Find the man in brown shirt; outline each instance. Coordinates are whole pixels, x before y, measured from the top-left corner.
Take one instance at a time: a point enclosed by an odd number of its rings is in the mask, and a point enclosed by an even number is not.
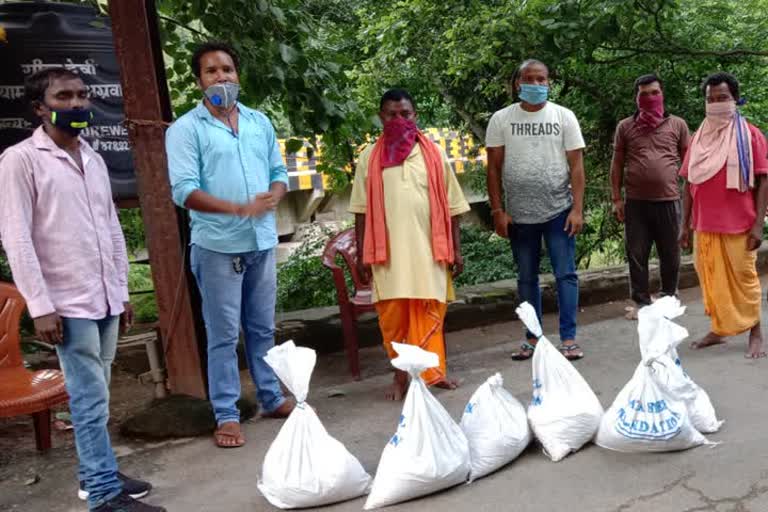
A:
[[[625,224],[625,245],[630,273],[631,296],[639,308],[651,303],[648,265],[651,248],[655,244],[659,260],[663,295],[673,295],[677,293],[680,259],[679,235],[681,209],[678,182],[678,170],[689,143],[689,131],[685,121],[664,111],[663,82],[655,75],[645,75],[636,80],[634,90],[638,109],[634,115],[623,120],[617,126],[614,139],[614,151],[611,174],[613,209],[617,219]],[[634,310],[629,317],[637,318]]]

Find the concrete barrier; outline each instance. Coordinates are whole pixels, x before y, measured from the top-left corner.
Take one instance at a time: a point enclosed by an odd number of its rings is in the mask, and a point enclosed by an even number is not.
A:
[[[446,331],[452,331],[481,326],[516,319],[514,311],[519,304],[516,281],[505,280],[486,284],[464,287],[457,290],[457,300],[449,305],[446,321]],[[333,306],[278,314],[277,331],[278,343],[292,338],[297,344],[311,347],[323,353],[343,350],[343,339],[338,306]],[[624,300],[629,298],[628,271],[625,265],[596,270],[580,272],[580,306],[586,306]],[[375,314],[367,314],[357,321],[360,346],[373,346],[382,342]],[[557,303],[554,276],[544,274],[541,278],[542,288],[542,307],[545,312],[557,311]],[[682,259],[679,288],[684,289],[699,286],[691,255]],[[759,274],[768,273],[768,246],[759,249],[757,265]],[[651,264],[651,289],[657,289],[659,285],[657,265]]]

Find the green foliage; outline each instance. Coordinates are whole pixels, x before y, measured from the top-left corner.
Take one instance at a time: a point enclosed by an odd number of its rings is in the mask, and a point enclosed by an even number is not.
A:
[[[304,244],[284,263],[278,267],[278,311],[289,311],[337,304],[335,287],[330,270],[322,265],[320,255],[328,240],[335,232],[327,228],[313,226],[312,231],[306,237]],[[501,238],[484,228],[472,225],[461,226],[462,248],[465,264],[465,272],[454,281],[457,286],[462,286],[515,278],[515,268],[508,240]],[[542,272],[551,272],[551,266],[545,256],[542,261]],[[347,286],[350,291],[354,289],[349,275],[347,275]],[[344,269],[344,264],[340,262],[340,266]]]
[[[466,162],[464,168],[464,172],[456,176],[462,185],[467,187],[474,193],[482,196],[486,194],[486,182],[487,172],[486,165],[481,162]]]
[[[349,26],[351,12],[344,3],[331,0],[222,0],[211,2],[190,2],[186,0],[160,0],[161,25],[170,91],[177,115],[186,112],[199,100],[200,94],[189,64],[193,48],[201,41],[214,39],[227,41],[233,45],[241,59],[240,79],[242,87],[241,100],[266,112],[276,125],[281,136],[305,137],[315,144],[322,140],[327,148],[324,152],[324,171],[343,179],[343,170],[349,163],[350,150],[362,140],[370,125],[361,115],[350,88],[350,82],[344,70],[353,66],[348,38],[342,36],[341,27]],[[337,179],[333,183],[345,184],[349,180]],[[337,31],[329,31],[327,27],[337,27]]]
[[[391,84],[402,84],[412,88],[420,104],[441,102],[449,108],[451,125],[468,129],[481,142],[490,114],[511,102],[511,78],[516,67],[526,58],[536,57],[551,66],[552,100],[573,110],[580,121],[587,145],[585,160],[587,187],[584,212],[589,224],[579,239],[577,256],[581,269],[598,260],[612,261],[620,253],[622,230],[609,213],[609,176],[613,131],[618,121],[634,112],[633,81],[640,75],[656,71],[664,78],[667,110],[686,119],[693,130],[704,117],[703,97],[698,86],[707,74],[723,69],[734,73],[740,79],[749,102],[744,112],[755,124],[768,125],[768,43],[764,35],[768,30],[768,21],[761,14],[768,6],[767,0],[730,1],[726,0],[681,1],[675,0],[404,0],[372,4],[360,8],[361,24],[358,37],[364,56],[352,72],[360,95],[374,100],[376,92]],[[483,183],[480,175],[468,175],[473,191]]]
[[[135,320],[138,323],[150,323],[158,320],[158,316],[156,300],[154,293],[131,295],[131,302],[134,308]],[[129,291],[134,292],[152,290],[154,287],[151,272],[149,265],[141,264],[131,264],[129,270],[128,283]]]
[[[138,251],[145,248],[146,244],[145,237],[145,231],[140,209],[136,208],[120,209],[118,214],[120,222],[124,235],[128,252],[133,255]]]
[[[464,272],[454,281],[457,286],[471,285],[515,278],[516,273],[511,248],[508,240],[498,236],[493,232],[479,226],[468,225],[461,227],[461,237],[462,253],[465,263]]]
[[[749,102],[743,111],[757,126],[768,127],[768,17],[764,16],[768,0],[432,0],[394,0],[386,3],[369,0],[158,0],[167,71],[175,112],[185,112],[201,97],[188,65],[193,44],[205,39],[231,40],[242,56],[243,101],[267,112],[283,137],[307,138],[314,144],[324,144],[319,170],[330,177],[331,187],[338,190],[349,184],[360,145],[378,133],[378,99],[386,87],[407,87],[416,99],[421,126],[448,126],[469,131],[481,144],[490,115],[511,102],[513,72],[523,59],[534,57],[545,61],[551,68],[552,100],[575,111],[587,143],[585,158],[587,185],[585,204],[586,231],[578,239],[577,257],[580,268],[622,260],[622,228],[610,215],[608,180],[614,129],[618,121],[634,112],[633,81],[639,75],[657,71],[664,79],[667,110],[686,119],[693,130],[705,115],[699,83],[709,73],[723,69],[735,73]],[[475,191],[484,191],[484,174],[478,165],[461,178]],[[327,288],[322,292],[325,302],[331,298]]]
[[[321,256],[327,242],[336,233],[335,229],[319,224],[310,226],[303,236],[305,241],[286,261],[278,266],[277,311],[290,311],[336,304],[336,292],[332,275],[330,270],[323,266]],[[355,290],[350,278],[347,274],[347,286],[350,291]]]

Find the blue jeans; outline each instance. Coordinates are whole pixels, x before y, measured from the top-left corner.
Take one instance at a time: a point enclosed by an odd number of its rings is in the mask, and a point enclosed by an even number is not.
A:
[[[509,230],[509,236],[515,261],[518,268],[518,293],[521,302],[526,301],[533,305],[541,322],[541,291],[539,285],[539,279],[542,237],[545,242],[556,280],[557,293],[559,309],[559,330],[561,340],[574,340],[576,336],[576,318],[578,306],[578,278],[575,266],[575,237],[571,237],[564,229],[570,209],[561,213],[548,222],[537,224],[511,224]],[[535,337],[526,330],[526,336],[530,339]]]
[[[79,478],[89,493],[88,506],[93,509],[118,495],[122,490],[122,485],[117,476],[118,467],[111,444],[107,426],[109,415],[109,383],[111,375],[111,366],[116,350],[119,326],[119,316],[110,316],[98,321],[85,319],[63,318],[63,343],[56,346],[60,364],[65,376],[66,386],[70,401],[70,408],[76,447],[79,459]]]
[[[211,251],[194,244],[191,249],[191,264],[202,298],[203,314],[207,332],[208,380],[209,393],[218,426],[226,422],[239,422],[240,415],[236,405],[241,393],[240,376],[236,351],[241,327],[245,335],[245,353],[250,373],[257,390],[257,398],[264,413],[272,412],[285,401],[278,380],[272,369],[263,359],[269,349],[274,346],[276,291],[276,261],[274,249],[235,254],[228,254]]]

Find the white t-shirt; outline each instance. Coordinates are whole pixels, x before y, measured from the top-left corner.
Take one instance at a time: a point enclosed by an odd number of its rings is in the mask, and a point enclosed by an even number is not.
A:
[[[572,206],[572,195],[570,187],[570,171],[565,152],[585,148],[578,120],[572,111],[549,101],[539,112],[527,112],[517,103],[496,112],[490,120],[486,134],[486,147],[505,147],[503,181],[506,198],[507,211],[516,223],[531,224],[547,222]]]

